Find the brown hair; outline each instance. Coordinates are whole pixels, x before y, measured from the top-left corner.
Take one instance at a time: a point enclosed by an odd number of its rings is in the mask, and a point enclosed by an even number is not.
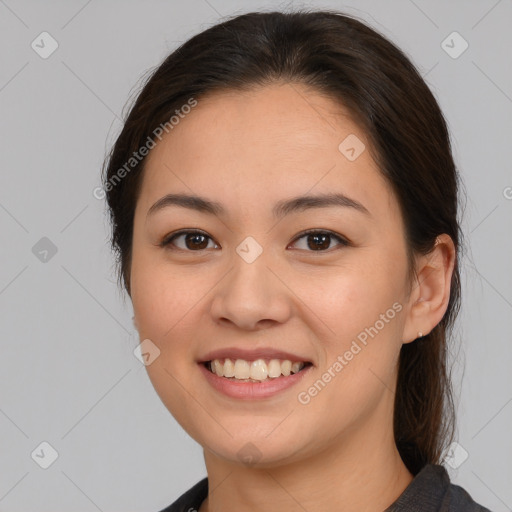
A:
[[[164,125],[181,105],[215,91],[247,89],[279,81],[304,84],[344,105],[367,134],[374,159],[396,195],[404,221],[411,287],[414,274],[414,254],[429,255],[439,234],[446,233],[453,239],[457,255],[451,282],[450,300],[444,317],[428,335],[401,347],[394,413],[394,434],[398,450],[408,469],[415,475],[426,463],[439,463],[445,446],[452,439],[455,419],[451,385],[447,367],[447,337],[460,308],[460,281],[458,261],[462,235],[457,218],[459,178],[453,159],[446,122],[433,95],[416,69],[402,51],[384,37],[358,20],[335,11],[300,11],[293,12],[250,13],[231,18],[196,35],[170,54],[146,80],[104,165],[103,178],[112,226],[112,247],[117,257],[119,282],[130,293],[130,270],[134,211],[140,188],[145,160],[141,159],[119,179],[119,170],[151,137],[158,125]]]

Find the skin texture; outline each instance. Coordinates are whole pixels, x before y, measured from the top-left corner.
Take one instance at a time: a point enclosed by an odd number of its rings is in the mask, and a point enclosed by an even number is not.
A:
[[[141,341],[149,338],[162,352],[146,370],[160,398],[182,427],[203,447],[211,491],[199,511],[292,511],[302,507],[310,512],[330,510],[361,511],[385,510],[413,479],[400,458],[393,437],[393,403],[400,346],[430,332],[443,317],[448,303],[454,259],[454,245],[447,235],[440,236],[433,254],[417,258],[417,280],[408,284],[403,223],[395,196],[366,149],[355,161],[349,161],[337,148],[352,133],[368,146],[367,138],[341,106],[300,84],[275,84],[244,92],[221,92],[199,100],[197,106],[150,152],[135,213],[131,275],[133,310]],[[211,350],[234,346],[252,348],[268,346],[306,356],[315,366],[303,381],[272,398],[242,401],[221,395],[208,384],[195,362]],[[374,324],[397,302],[402,308],[307,405],[298,402],[297,393],[307,390],[347,350],[360,333]],[[275,220],[270,211],[275,202],[300,195],[341,192],[362,203],[372,216],[344,207],[314,208]],[[221,203],[228,213],[216,216],[173,205],[146,218],[148,210],[158,199],[171,192],[197,195]],[[158,246],[168,234],[185,228],[202,230],[209,236],[199,251],[182,236],[174,240],[175,248]],[[332,231],[351,242],[345,247],[332,237],[320,251],[305,236],[297,240],[297,235],[309,228]],[[248,235],[254,238],[264,251],[253,263],[246,263],[235,250]],[[243,464],[237,455],[249,442],[258,448],[259,459],[252,465]]]

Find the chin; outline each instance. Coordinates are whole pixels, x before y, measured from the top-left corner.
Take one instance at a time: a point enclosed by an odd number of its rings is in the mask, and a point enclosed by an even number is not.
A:
[[[266,434],[256,435],[244,434],[238,430],[235,438],[228,438],[224,436],[225,442],[219,442],[218,436],[214,439],[204,438],[199,442],[205,451],[205,458],[208,452],[214,456],[231,463],[239,464],[248,468],[260,469],[278,467],[298,460],[304,456],[309,443],[298,440],[296,436],[290,435],[289,430],[280,437],[276,436],[272,439]]]

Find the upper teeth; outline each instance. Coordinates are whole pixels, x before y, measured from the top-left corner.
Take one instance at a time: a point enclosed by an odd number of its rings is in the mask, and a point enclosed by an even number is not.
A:
[[[252,362],[240,359],[232,360],[227,357],[224,361],[217,359],[211,361],[211,370],[220,377],[233,377],[237,379],[250,379],[262,381],[268,378],[276,378],[282,375],[288,376],[292,373],[297,373],[305,366],[305,362],[293,362],[289,360],[270,359],[268,363],[263,359],[258,359]]]

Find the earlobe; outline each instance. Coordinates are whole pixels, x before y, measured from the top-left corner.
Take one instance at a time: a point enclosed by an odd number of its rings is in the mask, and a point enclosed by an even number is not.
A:
[[[429,254],[418,257],[416,265],[416,281],[413,286],[413,290],[410,296],[411,300],[403,335],[403,343],[409,343],[431,331],[442,319],[447,309],[450,297],[451,280],[455,263],[456,253],[453,241],[446,233],[438,236],[435,246]]]

